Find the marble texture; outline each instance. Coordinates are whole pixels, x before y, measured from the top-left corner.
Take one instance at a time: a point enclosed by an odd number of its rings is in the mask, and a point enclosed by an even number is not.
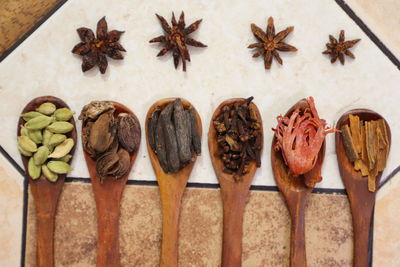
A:
[[[399,224],[400,212],[399,208],[400,204],[400,175],[398,174],[383,187],[378,192],[376,201],[374,223],[374,249],[373,260],[374,266],[398,266],[400,261],[400,256],[399,252],[400,248],[400,232],[398,224]]]
[[[400,24],[400,17],[398,11],[400,8],[400,2],[396,0],[382,0],[378,1],[366,0],[346,0],[346,2],[353,10],[375,34],[388,48],[399,60],[400,56],[400,31],[397,30]]]
[[[191,101],[198,110],[203,121],[203,153],[195,166],[189,182],[217,183],[209,158],[206,139],[210,117],[217,105],[226,98],[253,95],[263,117],[265,137],[265,145],[262,157],[262,168],[255,174],[254,185],[275,185],[270,166],[269,150],[272,137],[271,127],[276,125],[276,116],[284,112],[298,100],[313,94],[321,117],[331,124],[344,112],[354,107],[366,107],[377,111],[386,117],[392,128],[392,136],[400,135],[397,104],[400,94],[398,88],[400,77],[397,69],[333,0],[324,0],[311,2],[304,0],[297,1],[281,0],[270,1],[268,5],[256,0],[244,1],[235,0],[211,1],[206,0],[165,2],[160,0],[150,1],[122,0],[112,4],[105,0],[98,0],[95,5],[90,1],[70,0],[0,64],[0,97],[3,102],[2,111],[5,128],[0,134],[0,143],[20,164],[15,138],[16,120],[24,105],[34,97],[51,94],[64,99],[78,114],[83,105],[93,100],[109,99],[122,102],[131,108],[139,118],[143,128],[145,114],[152,103],[161,98],[175,96],[183,97]],[[93,28],[104,14],[107,18],[109,29],[126,30],[120,42],[128,49],[123,62],[116,62],[111,60],[106,74],[101,76],[97,69],[83,74],[80,69],[81,59],[69,53],[79,39],[74,29],[83,26]],[[188,66],[188,73],[173,69],[172,57],[156,58],[160,46],[147,44],[149,39],[163,33],[154,14],[159,13],[169,20],[172,9],[176,12],[185,11],[187,24],[203,17],[201,27],[192,36],[208,45],[207,49],[192,49],[192,61]],[[295,53],[281,53],[285,64],[281,67],[274,63],[271,71],[264,71],[262,61],[253,59],[247,45],[255,41],[250,29],[250,23],[255,23],[265,29],[267,16],[274,16],[277,31],[293,24],[295,30],[286,40],[300,50]],[[346,29],[348,39],[361,38],[361,42],[354,47],[353,51],[358,59],[346,61],[345,67],[338,64],[332,65],[327,57],[321,54],[328,39],[328,34],[338,34],[341,29]],[[323,169],[324,181],[317,186],[327,188],[343,188],[337,167],[333,134],[327,137],[327,150]],[[129,179],[155,180],[143,139],[137,160]],[[88,177],[79,141],[71,176]],[[400,160],[400,145],[394,140],[386,174],[394,169]],[[230,12],[225,12],[228,5]]]
[[[21,250],[22,223],[23,203],[23,177],[7,160],[4,156],[0,154],[0,266],[19,266],[20,262]]]
[[[245,212],[243,246],[243,267],[274,266],[288,266],[290,225],[288,213],[282,198],[278,192],[258,191],[251,191]],[[189,266],[204,267],[219,266],[222,240],[222,206],[219,189],[209,189],[188,188],[184,194],[181,213],[179,233],[179,266]],[[305,218],[308,266],[326,267],[331,266],[351,266],[352,258],[352,235],[351,220],[347,198],[343,195],[313,194],[308,204]],[[75,182],[65,184],[60,200],[56,219],[55,246],[56,266],[94,266],[96,254],[96,211],[90,184]],[[154,186],[136,186],[128,185],[125,189],[122,200],[120,228],[121,260],[122,266],[158,266],[161,237],[161,207],[158,188]],[[34,266],[35,254],[35,242],[34,204],[30,195],[29,202],[26,266]]]

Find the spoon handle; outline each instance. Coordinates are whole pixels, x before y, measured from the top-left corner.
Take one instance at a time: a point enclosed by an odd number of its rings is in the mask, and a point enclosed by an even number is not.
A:
[[[32,194],[35,201],[36,219],[36,223],[37,255],[36,255],[38,267],[54,267],[54,239],[55,221],[55,217],[58,201],[64,181],[63,177],[59,177],[58,181],[55,183],[48,182],[43,176],[39,179],[34,181],[30,179],[29,182]]]
[[[372,196],[368,201],[366,197],[362,200],[354,197],[350,197],[350,202],[352,213],[353,224],[354,238],[354,267],[363,267],[368,266],[369,262],[369,239],[370,229],[374,204],[374,199]],[[371,196],[375,194],[370,193]]]
[[[180,215],[181,203],[183,193],[183,189],[169,190],[163,190],[166,188],[160,185],[160,190],[162,206],[162,241],[161,248],[160,267],[178,267],[178,239],[179,219]]]
[[[119,221],[120,215],[119,206],[119,202],[114,204],[109,204],[97,205],[98,234],[97,261],[97,267],[120,266],[119,238]]]
[[[236,194],[238,193],[233,191],[228,194],[222,193],[223,203],[223,238],[222,261],[222,267],[241,267],[242,246],[243,226],[243,220],[244,212],[246,201],[244,194]]]
[[[307,267],[306,260],[305,233],[305,220],[304,213],[306,201],[308,197],[308,194],[301,194],[297,193],[292,197],[297,199],[292,202],[294,204],[289,206],[289,210],[291,218],[291,234],[290,257],[290,267]]]

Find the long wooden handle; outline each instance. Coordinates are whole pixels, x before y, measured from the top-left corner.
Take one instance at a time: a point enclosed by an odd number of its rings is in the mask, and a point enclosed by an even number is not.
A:
[[[182,193],[178,192],[175,194],[169,194],[172,192],[167,192],[169,193],[161,194],[162,206],[162,214],[163,218],[162,225],[162,243],[161,248],[160,267],[178,267],[178,236],[179,222],[181,201],[182,197]]]
[[[293,206],[289,207],[289,211],[291,216],[291,232],[290,255],[290,267],[307,267],[306,260],[305,232],[305,220],[304,213],[307,196],[299,196],[297,201],[293,202]]]
[[[354,262],[353,267],[367,267],[369,263],[369,238],[371,222],[373,210],[373,206],[368,205],[364,206],[361,205],[356,208],[352,209],[353,226],[354,236]]]
[[[119,236],[119,217],[120,219],[119,203],[115,208],[97,207],[98,217],[98,233],[97,256],[97,267],[107,267],[111,266],[116,267],[120,266]]]
[[[223,237],[222,260],[222,267],[241,267],[242,246],[243,226],[243,220],[245,204],[245,200],[241,196],[237,195],[238,196],[228,197],[223,201]]]
[[[36,217],[37,244],[37,267],[54,267],[54,237],[55,217],[55,213],[43,213],[37,212]]]

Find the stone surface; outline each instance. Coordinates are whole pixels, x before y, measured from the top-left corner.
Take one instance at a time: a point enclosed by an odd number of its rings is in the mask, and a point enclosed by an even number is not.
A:
[[[243,266],[253,267],[262,266],[288,266],[290,225],[287,209],[279,193],[267,191],[251,191],[249,201],[245,212],[243,246]],[[221,257],[222,229],[222,206],[219,190],[211,189],[188,188],[185,193],[183,199],[179,232],[179,266],[219,266]],[[352,229],[349,208],[346,196],[342,195],[313,194],[307,207],[306,218],[306,246],[309,266],[351,266],[352,258]],[[74,182],[65,184],[61,197],[56,221],[55,248],[56,266],[95,266],[97,229],[96,222],[96,213],[90,184]],[[121,262],[123,266],[158,266],[161,240],[161,209],[158,188],[154,186],[136,186],[128,185],[125,189],[122,202],[120,228]],[[29,204],[27,254],[26,266],[34,266],[35,254],[34,205],[30,196]]]
[[[20,264],[21,248],[23,202],[23,177],[7,160],[4,156],[0,154],[0,266],[17,266]]]

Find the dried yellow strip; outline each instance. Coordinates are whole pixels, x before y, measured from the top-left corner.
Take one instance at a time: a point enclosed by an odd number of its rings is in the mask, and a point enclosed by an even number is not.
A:
[[[377,146],[376,129],[376,125],[375,121],[367,121],[369,122],[365,122],[366,130],[366,142],[367,152],[369,163],[369,169],[371,170],[375,167],[376,163],[377,152],[376,150]]]
[[[358,116],[349,114],[349,118],[351,134],[355,149],[359,155],[361,152],[362,146],[361,142],[362,142],[360,126],[360,119]]]
[[[371,192],[375,192],[376,190],[376,177],[372,175],[368,175],[368,190]]]

